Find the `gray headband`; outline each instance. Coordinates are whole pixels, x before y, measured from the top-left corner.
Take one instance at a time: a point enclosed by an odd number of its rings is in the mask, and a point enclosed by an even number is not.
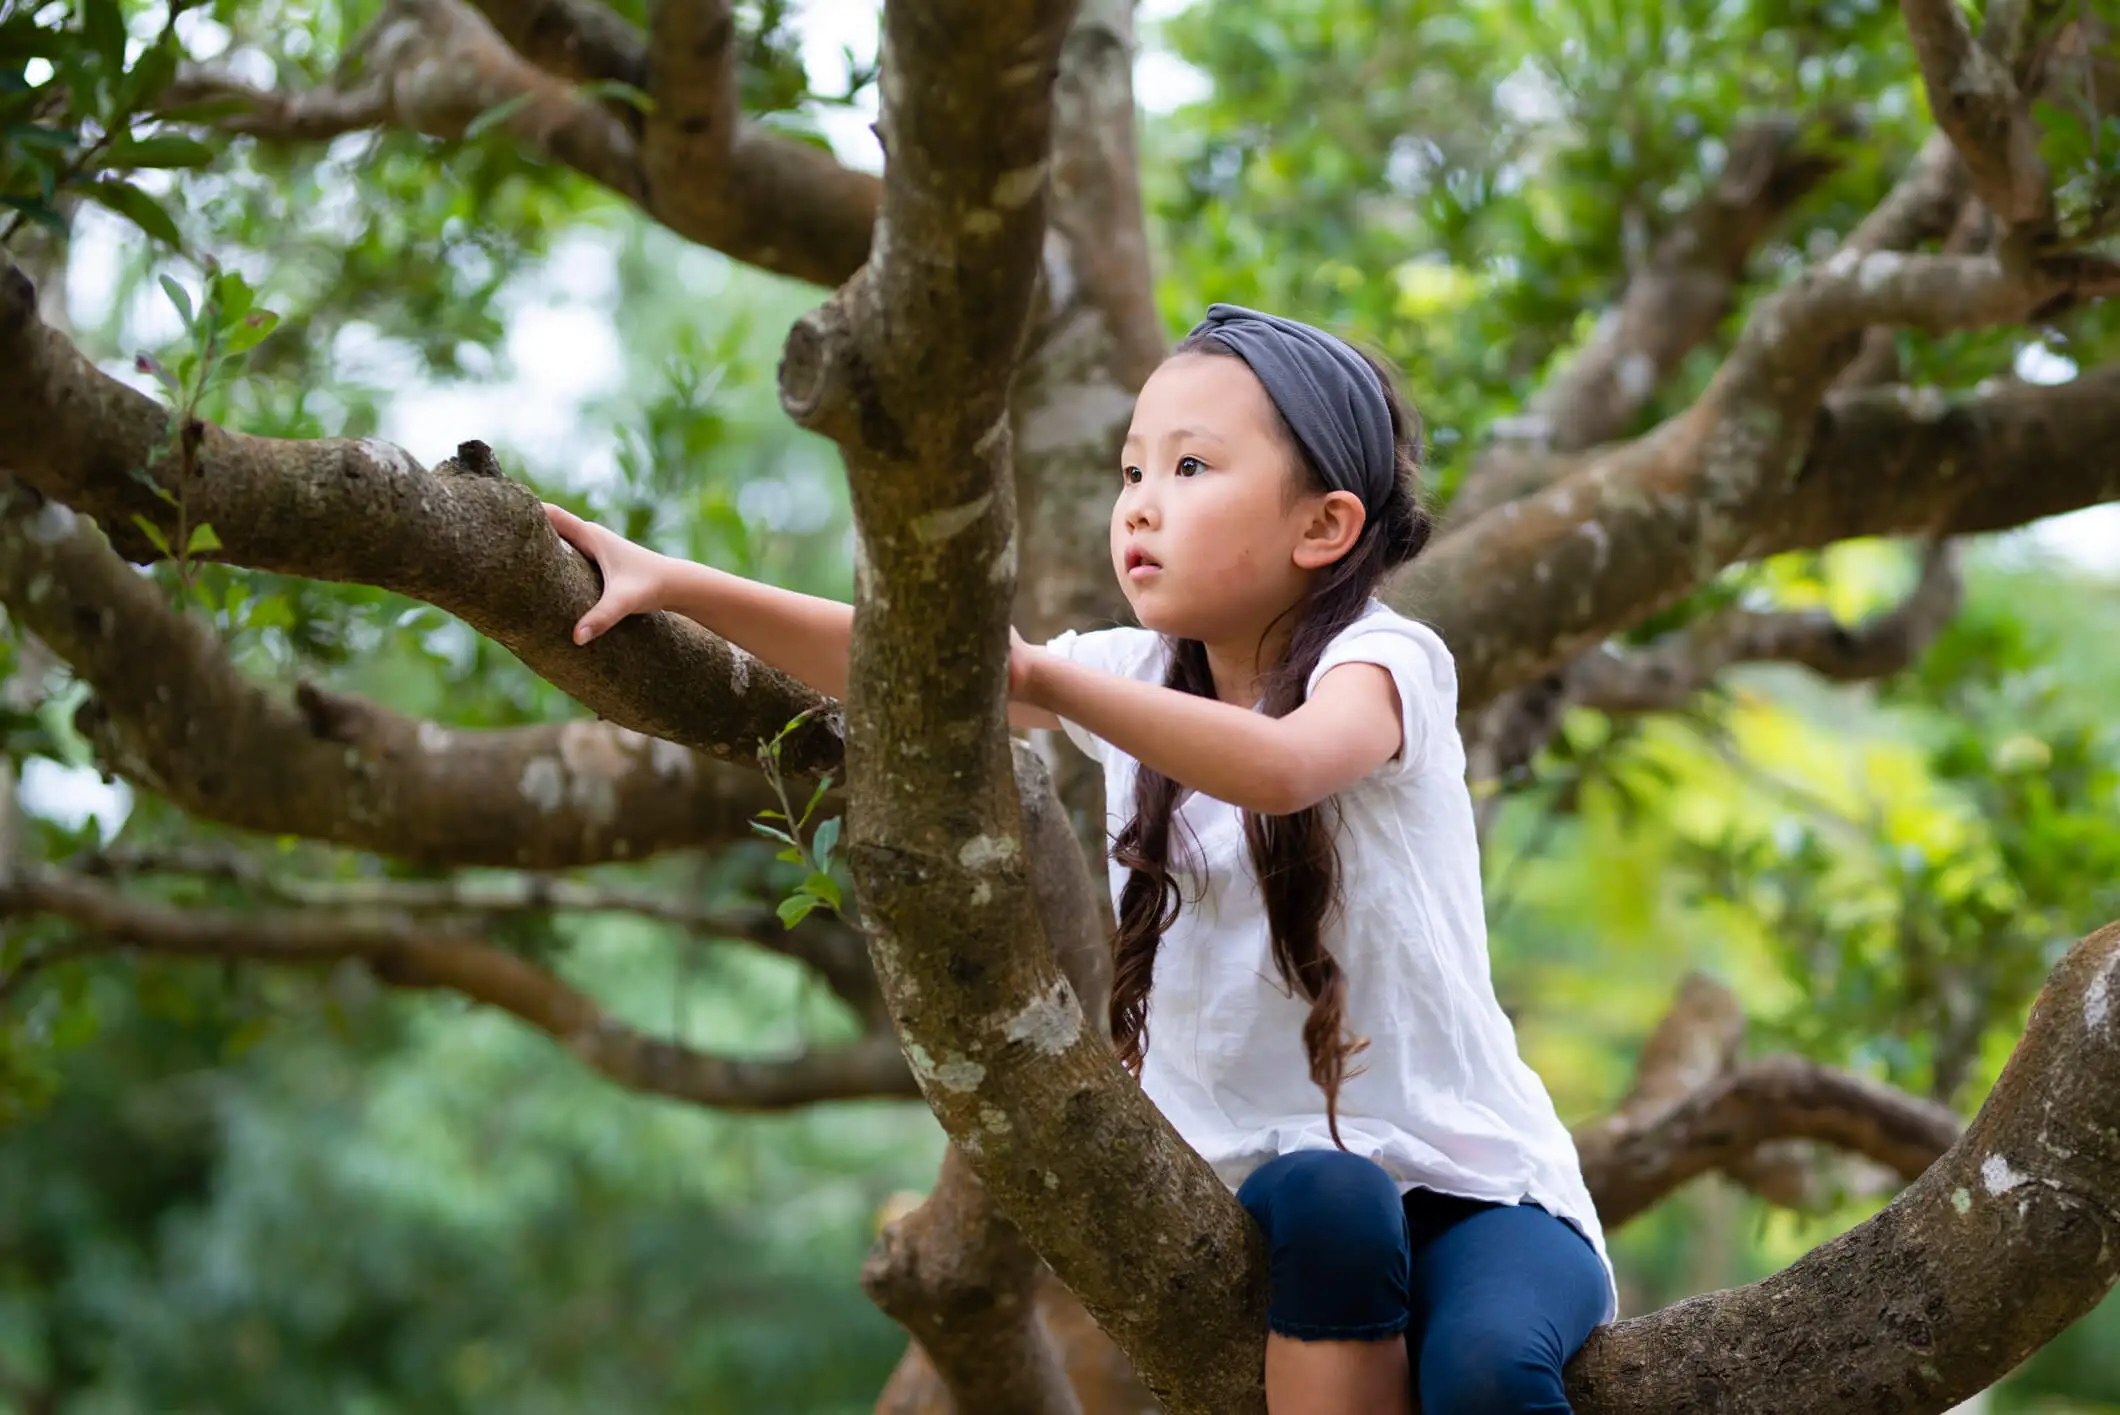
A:
[[[1243,360],[1257,376],[1309,458],[1331,489],[1355,493],[1372,516],[1382,507],[1396,478],[1396,453],[1389,406],[1373,366],[1345,342],[1313,326],[1229,304],[1213,304],[1187,339],[1210,338]]]

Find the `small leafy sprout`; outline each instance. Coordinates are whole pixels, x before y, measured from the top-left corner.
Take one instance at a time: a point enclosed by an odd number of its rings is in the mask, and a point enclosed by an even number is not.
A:
[[[829,773],[819,781],[799,816],[793,811],[781,766],[781,749],[785,739],[821,710],[813,707],[789,721],[774,738],[759,747],[758,760],[780,803],[781,810],[767,810],[749,824],[755,832],[782,845],[776,859],[806,867],[807,877],[777,907],[777,914],[790,930],[820,906],[843,916],[843,897],[839,882],[828,872],[843,824],[838,816],[818,823],[806,844],[803,833],[833,781]]]
[[[169,275],[161,275],[160,284],[186,331],[186,346],[172,368],[147,354],[136,358],[136,368],[153,376],[168,393],[172,409],[167,433],[150,464],[175,469],[173,489],[146,467],[131,469],[131,476],[174,512],[174,528],[138,512],[130,520],[152,547],[175,565],[178,599],[205,594],[198,586],[198,558],[222,549],[222,541],[211,524],[193,522],[187,496],[192,482],[202,474],[198,454],[206,430],[198,412],[209,395],[234,377],[244,356],[271,333],[279,321],[276,313],[255,308],[256,293],[241,274],[208,262],[201,302],[195,307],[190,293]]]

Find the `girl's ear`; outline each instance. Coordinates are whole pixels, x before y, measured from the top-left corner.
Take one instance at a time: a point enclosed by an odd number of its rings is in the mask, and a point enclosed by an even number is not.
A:
[[[1297,567],[1306,570],[1323,568],[1342,558],[1355,544],[1366,522],[1366,511],[1359,497],[1349,491],[1335,490],[1307,503],[1299,513],[1304,517],[1300,537],[1294,549],[1293,560]]]

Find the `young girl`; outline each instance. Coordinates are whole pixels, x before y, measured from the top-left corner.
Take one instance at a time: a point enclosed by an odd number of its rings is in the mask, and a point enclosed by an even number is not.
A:
[[[1567,1412],[1561,1367],[1616,1306],[1616,1289],[1574,1147],[1492,991],[1452,658],[1437,635],[1372,598],[1380,577],[1418,554],[1430,531],[1414,490],[1419,434],[1381,366],[1320,329],[1217,304],[1142,388],[1125,445],[1110,534],[1113,564],[1141,627],[1063,634],[1039,649],[1017,642],[1011,661],[1012,722],[1059,729],[1104,765],[1118,917],[1111,1033],[1150,1098],[1231,1187],[1265,1232],[1272,1273],[1265,1383],[1272,1415],[1377,1415],[1408,1411],[1416,1390],[1425,1415]],[[601,567],[606,588],[575,632],[584,643],[630,613],[675,609],[834,697],[845,693],[851,609],[656,555],[553,507],[555,528]]]

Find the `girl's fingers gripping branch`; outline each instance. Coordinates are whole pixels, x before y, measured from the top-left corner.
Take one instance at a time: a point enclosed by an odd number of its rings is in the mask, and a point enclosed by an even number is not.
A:
[[[585,521],[560,506],[544,503],[547,516],[557,534],[598,567],[602,581],[602,595],[575,627],[574,640],[585,645],[631,614],[653,612],[660,607],[654,564],[660,557],[602,527]]]

